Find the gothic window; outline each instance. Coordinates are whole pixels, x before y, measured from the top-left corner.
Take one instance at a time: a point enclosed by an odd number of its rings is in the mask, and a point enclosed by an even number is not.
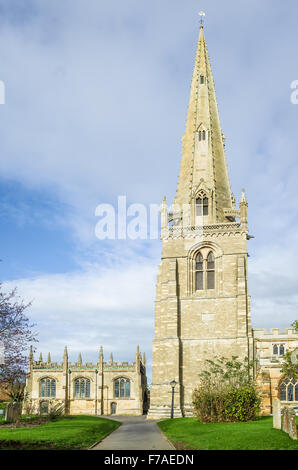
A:
[[[114,381],[114,396],[117,398],[129,398],[130,396],[130,380],[125,378],[119,378]]]
[[[199,252],[196,258],[195,280],[196,290],[208,290],[215,289],[215,261],[214,254],[210,251],[206,259],[204,259],[202,254],[203,253]]]
[[[204,130],[200,130],[199,133],[199,139],[200,143],[201,141],[205,141],[206,139],[206,131]]]
[[[196,261],[196,290],[203,290],[204,288],[204,281],[203,283],[204,272],[203,267],[204,261],[201,253],[200,252],[197,256]]]
[[[286,378],[281,382],[280,387],[280,400],[283,401],[290,401],[290,402],[294,401],[298,401],[298,379],[296,379],[289,377],[291,378]]]
[[[273,355],[282,356],[285,354],[285,349],[284,344],[274,344],[273,349]]]
[[[48,397],[52,398],[56,397],[56,380],[48,377],[44,377],[46,378],[41,379],[40,384],[40,396],[43,397]]]
[[[211,251],[208,255],[207,260],[207,289],[214,289],[215,287],[215,263],[214,256],[212,252]]]
[[[75,394],[75,398],[90,398],[90,379],[84,378],[76,378],[74,382]]]
[[[199,196],[196,200],[196,215],[199,216],[203,216],[201,215],[207,216],[208,214],[208,198],[204,196]]]
[[[202,74],[200,77],[200,84],[204,84],[204,77]]]

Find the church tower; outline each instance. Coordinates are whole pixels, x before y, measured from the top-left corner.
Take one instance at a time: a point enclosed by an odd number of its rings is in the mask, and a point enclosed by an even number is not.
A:
[[[177,190],[173,205],[169,209],[164,197],[161,209],[161,221],[162,257],[158,272],[155,311],[155,335],[153,343],[153,375],[150,396],[149,418],[170,417],[172,395],[171,382],[175,379],[174,417],[192,415],[192,394],[199,382],[199,374],[205,367],[204,361],[219,356],[230,357],[235,356],[252,358],[252,337],[247,279],[247,201],[243,190],[238,210],[230,187],[225,155],[225,139],[221,129],[213,79],[202,25],[200,30],[190,94],[185,134],[182,140],[182,158]]]

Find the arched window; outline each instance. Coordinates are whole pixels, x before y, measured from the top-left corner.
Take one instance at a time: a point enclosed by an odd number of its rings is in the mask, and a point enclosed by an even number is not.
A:
[[[199,196],[196,200],[196,215],[199,216],[203,216],[201,215],[207,216],[208,214],[208,198],[204,196]]]
[[[204,288],[204,284],[203,280],[204,274],[203,263],[204,265],[203,258],[203,257],[201,253],[200,252],[197,256],[196,261],[196,290],[203,290]]]
[[[200,77],[200,84],[204,84],[204,77],[202,74]]]
[[[273,354],[276,355],[283,356],[285,353],[285,349],[284,344],[274,344],[273,347]]]
[[[205,260],[201,252],[199,252],[196,258],[195,279],[196,290],[208,290],[215,289],[215,260],[213,252],[210,251],[206,259]]]
[[[47,377],[40,379],[40,396],[43,397],[48,397],[52,398],[56,397],[56,380],[48,377]]]
[[[89,398],[90,396],[90,379],[84,378],[76,378],[74,382],[75,394],[75,398]]]
[[[117,398],[129,398],[130,396],[130,380],[125,378],[119,378],[114,381],[114,396]]]
[[[291,378],[286,378],[281,382],[280,387],[280,400],[283,401],[298,401],[298,379],[296,379],[289,377]]]
[[[201,130],[200,129],[198,135],[199,139],[199,142],[207,140],[206,139],[207,134],[205,129]]]
[[[211,251],[208,255],[207,260],[207,289],[214,289],[215,287],[215,261],[214,256],[212,252]]]

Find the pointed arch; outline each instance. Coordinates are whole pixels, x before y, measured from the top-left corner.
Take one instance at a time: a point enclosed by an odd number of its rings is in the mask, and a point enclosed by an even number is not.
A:
[[[53,398],[57,397],[56,396],[56,379],[55,379],[51,377],[42,377],[39,382],[39,391],[40,397]]]
[[[91,382],[89,378],[85,377],[76,377],[74,380],[74,397],[77,398],[90,398],[90,394]]]
[[[222,248],[215,243],[210,241],[203,241],[192,246],[187,255],[188,261],[188,295],[192,295],[197,292],[210,292],[213,290],[217,290],[220,288],[221,272],[221,258],[223,254]]]

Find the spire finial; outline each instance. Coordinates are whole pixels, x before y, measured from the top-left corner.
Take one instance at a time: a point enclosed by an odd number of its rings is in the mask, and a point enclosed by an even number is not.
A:
[[[82,364],[82,357],[81,353],[79,353],[78,358],[78,365],[81,366]]]
[[[200,20],[201,27],[203,27],[204,21],[205,16],[206,16],[205,12],[201,11],[199,12]]]

